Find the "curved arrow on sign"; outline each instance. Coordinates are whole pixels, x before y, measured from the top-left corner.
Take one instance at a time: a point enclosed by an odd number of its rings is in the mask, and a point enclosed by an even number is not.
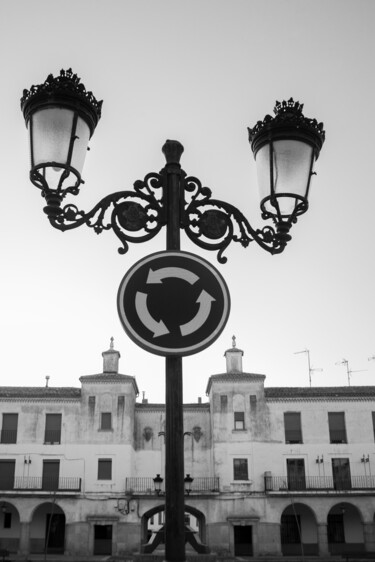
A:
[[[194,332],[200,328],[206,321],[211,311],[211,303],[216,300],[203,289],[196,302],[200,304],[199,310],[194,318],[190,321],[180,326],[181,335],[184,336],[188,335]]]
[[[168,329],[162,320],[158,322],[153,318],[149,311],[147,307],[147,300],[148,294],[137,291],[135,298],[135,305],[136,311],[140,319],[145,326],[153,333],[153,338],[158,337],[169,333]]]
[[[161,268],[155,271],[150,268],[146,284],[157,284],[162,283],[163,279],[171,277],[183,279],[192,285],[200,278],[195,274],[189,270],[177,267],[164,267],[166,268]]]

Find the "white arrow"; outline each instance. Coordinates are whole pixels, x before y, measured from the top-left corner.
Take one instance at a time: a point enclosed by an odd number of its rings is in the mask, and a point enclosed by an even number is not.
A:
[[[136,311],[142,323],[153,333],[153,338],[158,337],[169,333],[168,329],[162,320],[158,322],[153,318],[149,311],[147,307],[147,294],[137,291],[135,298],[135,305]]]
[[[150,268],[146,284],[155,284],[162,283],[163,279],[169,278],[171,277],[183,279],[192,285],[200,278],[197,275],[190,271],[182,268],[176,267],[165,267],[154,271]]]
[[[184,336],[188,335],[194,332],[200,328],[204,324],[208,317],[211,311],[211,303],[216,300],[203,289],[196,302],[198,302],[200,305],[199,309],[196,315],[192,320],[185,324],[180,326],[181,335]]]

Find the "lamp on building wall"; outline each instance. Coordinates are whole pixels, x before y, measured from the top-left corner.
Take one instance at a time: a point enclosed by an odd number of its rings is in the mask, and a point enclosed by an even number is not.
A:
[[[185,479],[184,477],[185,489],[185,493],[189,496],[192,490],[192,483],[194,479],[189,475],[191,474],[186,474]]]
[[[158,496],[162,493],[162,488],[163,478],[159,475],[161,474],[157,474],[155,478],[153,478],[154,483],[155,491]]]
[[[308,208],[308,199],[313,169],[325,139],[323,124],[302,115],[303,105],[291,98],[275,105],[273,117],[268,115],[248,131],[250,144],[256,163],[261,198],[260,205],[262,218],[274,222],[259,229],[254,229],[241,211],[229,203],[212,198],[211,190],[193,176],[189,176],[181,169],[180,161],[184,148],[180,142],[168,139],[162,148],[167,163],[159,173],[152,172],[134,183],[134,190],[117,192],[107,195],[88,212],[81,211],[72,203],[62,204],[65,197],[77,195],[82,182],[82,171],[89,140],[92,136],[100,118],[102,105],[70,69],[56,77],[49,75],[44,83],[23,91],[21,106],[30,138],[31,163],[30,180],[41,192],[46,201],[45,212],[52,226],[62,232],[86,225],[98,233],[112,229],[121,243],[119,254],[127,253],[129,241],[138,243],[150,240],[166,227],[167,250],[180,251],[180,230],[184,230],[189,239],[200,248],[217,252],[217,259],[222,264],[228,260],[222,255],[231,242],[238,242],[245,248],[253,241],[272,254],[282,253],[291,238],[289,229]],[[171,561],[185,559],[183,426],[182,355],[166,355],[165,510],[166,515],[165,532],[166,560]],[[158,474],[154,480],[156,492],[160,494],[162,480]]]

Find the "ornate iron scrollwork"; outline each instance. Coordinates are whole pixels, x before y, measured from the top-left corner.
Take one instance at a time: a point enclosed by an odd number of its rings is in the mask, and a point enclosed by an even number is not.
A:
[[[232,241],[240,243],[243,247],[247,247],[251,241],[256,241],[261,247],[274,254],[282,252],[287,243],[275,231],[272,227],[267,226],[262,229],[254,230],[241,212],[231,204],[211,198],[211,189],[202,186],[201,182],[196,177],[187,177],[185,180],[184,191],[191,194],[190,202],[185,202],[185,208],[182,226],[190,239],[199,246],[207,250],[218,251],[217,259],[221,263],[226,263],[227,258],[222,255],[225,250]]]
[[[61,209],[48,206],[44,208],[53,227],[63,231],[73,229],[85,224],[99,234],[105,230],[112,229],[123,245],[118,250],[121,255],[128,251],[128,242],[140,243],[152,239],[166,223],[166,176],[161,170],[160,174],[154,173],[147,174],[143,180],[137,180],[134,184],[134,191],[121,191],[106,196],[89,212],[80,211],[74,204],[67,204]],[[181,195],[182,199],[180,225],[190,239],[204,250],[218,251],[217,258],[220,263],[226,263],[227,258],[222,255],[232,241],[240,243],[244,247],[254,240],[263,248],[274,254],[282,252],[288,240],[279,231],[275,231],[271,226],[266,226],[262,229],[254,230],[241,212],[231,204],[211,198],[212,192],[208,187],[204,187],[196,177],[185,177],[185,173],[181,169]],[[191,195],[186,201],[186,194]]]
[[[143,180],[137,180],[134,184],[134,191],[122,191],[111,194],[102,199],[91,211],[85,213],[72,204],[65,205],[58,214],[55,212],[49,215],[50,224],[61,231],[73,229],[85,224],[99,234],[104,230],[112,229],[123,245],[118,250],[120,254],[125,254],[128,249],[128,242],[140,243],[152,239],[160,230],[165,223],[163,208],[163,196],[161,176],[155,173],[150,173]],[[161,194],[156,195],[159,189]]]

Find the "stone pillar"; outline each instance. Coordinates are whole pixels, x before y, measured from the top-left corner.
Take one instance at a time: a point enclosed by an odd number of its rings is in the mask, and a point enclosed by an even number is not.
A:
[[[371,552],[375,551],[375,527],[374,522],[369,522],[363,524],[364,537],[365,549],[367,552]]]
[[[254,555],[269,556],[281,556],[282,554],[280,527],[280,523],[259,523],[257,526],[257,544],[257,551],[256,553],[254,547]],[[254,525],[254,529],[256,528]]]
[[[318,538],[319,556],[324,556],[329,554],[328,544],[327,525],[326,523],[319,523],[318,526]]]
[[[65,554],[70,556],[76,553],[75,545],[74,526],[71,524],[66,524],[65,529]]]
[[[20,522],[20,532],[19,549],[19,553],[24,555],[29,554],[30,529],[30,523],[28,522]]]

